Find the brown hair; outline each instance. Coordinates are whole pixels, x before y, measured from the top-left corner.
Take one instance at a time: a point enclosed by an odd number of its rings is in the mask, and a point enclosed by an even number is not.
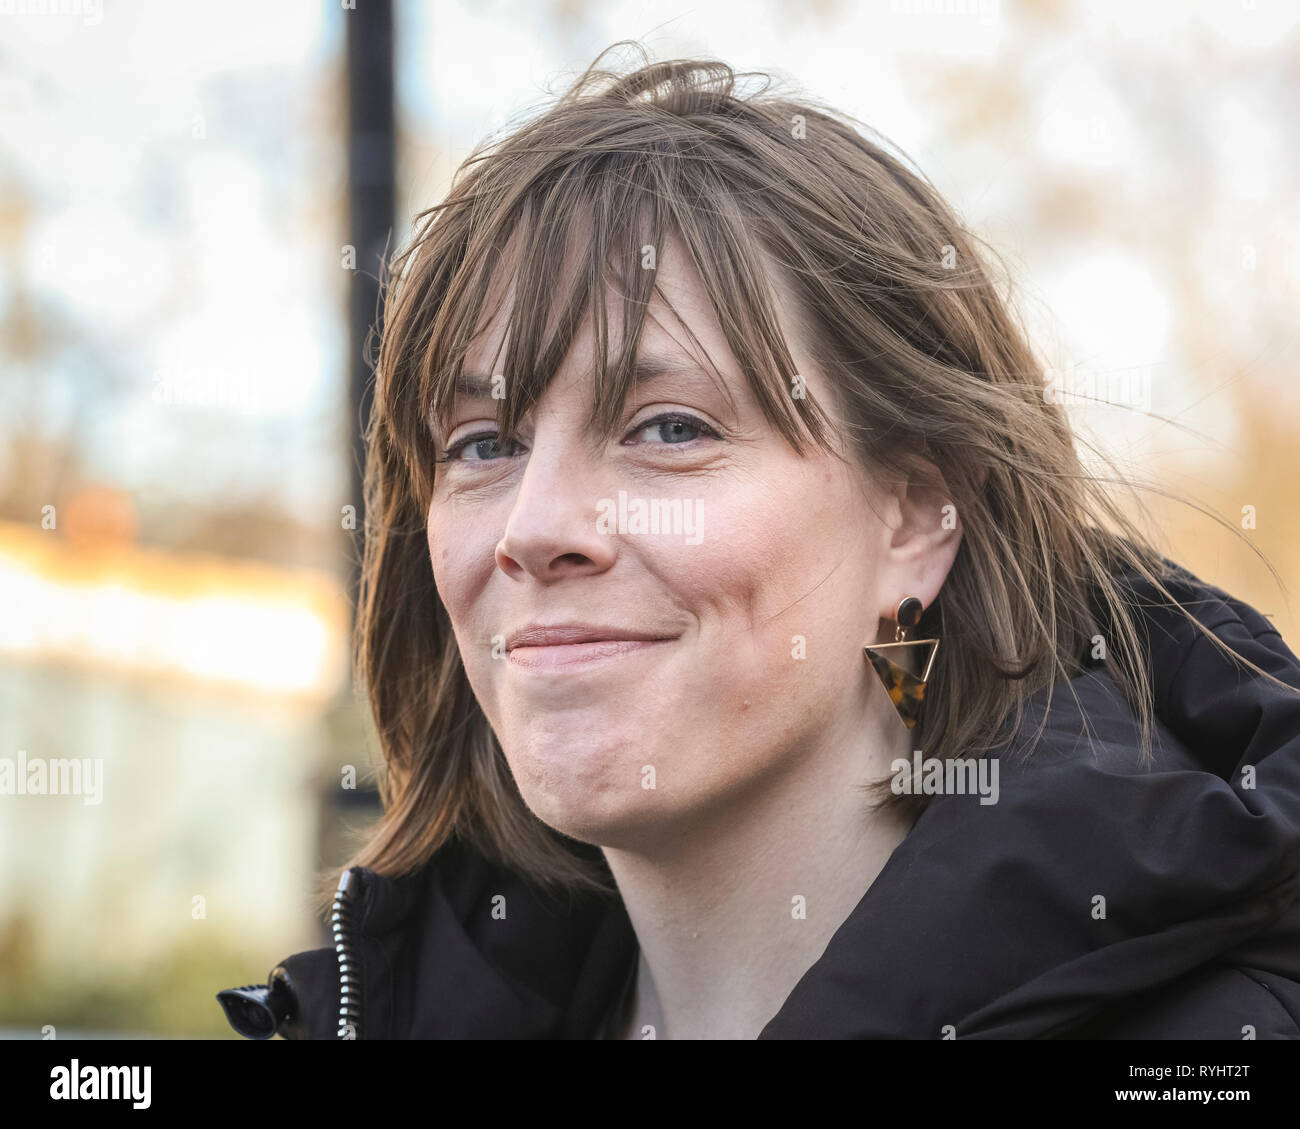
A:
[[[729,343],[766,417],[801,454],[807,438],[827,449],[841,438],[868,476],[905,476],[938,467],[965,529],[954,565],[919,628],[942,636],[917,742],[933,757],[958,756],[995,748],[998,734],[1013,732],[1029,697],[1077,674],[1092,638],[1105,631],[1107,667],[1136,713],[1143,760],[1149,757],[1153,711],[1143,646],[1111,570],[1125,565],[1169,597],[1161,555],[1107,495],[1106,484],[1134,485],[1084,471],[1064,408],[1045,393],[1044,369],[971,235],[926,179],[863,125],[820,104],[775,93],[769,76],[742,74],[711,60],[648,61],[626,74],[600,68],[608,50],[545,112],[478,148],[461,167],[445,200],[418,216],[414,239],[392,266],[367,439],[365,539],[356,664],[370,701],[387,769],[380,782],[384,812],[351,862],[394,877],[417,869],[451,836],[460,836],[494,859],[554,888],[610,890],[608,875],[578,856],[527,808],[467,680],[447,614],[433,585],[425,528],[436,453],[430,424],[449,408],[468,348],[487,318],[490,283],[511,243],[517,285],[508,323],[498,441],[504,444],[553,376],[587,314],[596,342],[592,423],[609,435],[622,411],[655,271],[643,268],[644,251],[679,237],[700,274]],[[776,320],[772,270],[784,280],[814,359],[836,392],[841,434],[813,398],[790,395],[796,370]],[[611,357],[605,302],[620,295],[626,329]],[[919,802],[877,791],[883,803]],[[576,247],[578,269],[560,271]],[[764,80],[746,94],[741,79]]]

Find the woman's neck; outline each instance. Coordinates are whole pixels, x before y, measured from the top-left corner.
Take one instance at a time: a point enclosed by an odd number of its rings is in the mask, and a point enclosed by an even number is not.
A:
[[[908,734],[891,715],[847,738],[828,733],[827,740],[794,761],[794,769],[724,810],[708,813],[693,826],[668,828],[659,840],[636,850],[604,848],[637,936],[640,951],[633,1001],[621,1021],[620,1037],[641,1039],[648,1024],[657,1038],[756,1038],[868,889],[910,827],[897,811],[870,811],[859,786],[890,774],[890,761],[910,755]]]

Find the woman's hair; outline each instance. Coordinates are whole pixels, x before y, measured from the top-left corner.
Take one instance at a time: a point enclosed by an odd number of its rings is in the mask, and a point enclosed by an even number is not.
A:
[[[914,744],[936,758],[995,750],[1013,735],[1029,697],[1079,673],[1100,634],[1107,666],[1138,718],[1143,763],[1150,757],[1153,705],[1142,639],[1112,572],[1131,569],[1171,600],[1162,556],[1108,496],[1107,484],[1134,485],[1084,471],[1064,408],[1049,395],[1042,365],[969,232],[930,183],[853,119],[813,102],[775,93],[768,75],[741,74],[710,60],[646,61],[628,74],[602,69],[608,50],[546,111],[478,148],[461,167],[445,200],[418,216],[413,241],[394,261],[386,294],[365,468],[365,539],[355,653],[387,767],[379,782],[385,810],[351,861],[392,877],[412,872],[453,836],[551,889],[610,889],[609,875],[528,810],[468,680],[446,610],[434,586],[426,530],[436,454],[430,422],[445,420],[467,351],[488,319],[494,272],[509,260],[515,283],[497,417],[503,444],[552,379],[587,315],[595,340],[592,425],[607,437],[619,422],[655,277],[655,256],[675,236],[701,277],[731,349],[766,418],[800,454],[810,442],[855,459],[870,480],[896,479],[938,468],[964,533],[951,570],[913,637],[942,636]],[[789,312],[837,402],[820,406],[799,379],[777,320],[777,276],[796,305]],[[606,301],[619,300],[625,330],[611,342]],[[870,790],[879,803],[924,804],[877,787]],[[764,80],[746,94],[739,79]]]

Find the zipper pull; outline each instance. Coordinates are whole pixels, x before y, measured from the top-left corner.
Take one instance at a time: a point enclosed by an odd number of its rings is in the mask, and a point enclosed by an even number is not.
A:
[[[248,1039],[268,1039],[275,1035],[284,1023],[294,1018],[297,1008],[297,1000],[282,966],[278,966],[272,972],[266,985],[251,985],[220,991],[217,995],[229,1022],[236,1032]]]

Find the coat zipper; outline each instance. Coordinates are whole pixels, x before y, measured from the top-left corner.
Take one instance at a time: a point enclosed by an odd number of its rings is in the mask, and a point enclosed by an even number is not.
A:
[[[356,1039],[360,1037],[361,993],[361,976],[360,951],[353,932],[356,924],[360,876],[354,873],[356,868],[351,868],[342,875],[333,901],[332,928],[339,971],[339,1007],[337,1039]]]

